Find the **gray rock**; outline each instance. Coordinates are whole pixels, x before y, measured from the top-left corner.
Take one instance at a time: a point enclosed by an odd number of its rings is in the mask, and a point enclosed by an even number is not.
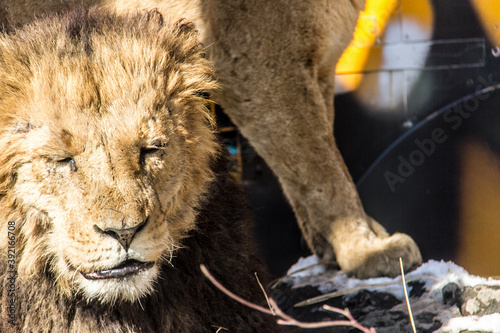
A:
[[[412,281],[408,283],[409,297],[417,332],[457,333],[474,332],[500,332],[500,281],[482,279],[470,275],[461,268],[451,263],[437,262],[428,265],[440,265],[439,269],[426,267],[421,273],[423,279],[418,279],[419,272],[412,273]],[[328,299],[318,303],[300,307],[294,306],[300,302],[336,290],[343,290],[347,286],[358,285],[360,280],[350,279],[341,273],[315,269],[313,275],[286,279],[276,287],[275,291],[279,290],[280,300],[279,307],[296,319],[305,322],[315,322],[329,320],[346,320],[341,316],[322,309],[324,304],[343,309],[347,308],[358,322],[367,328],[374,327],[378,333],[413,332],[406,303],[403,297],[392,289],[384,287],[372,287],[360,290],[356,287],[354,292]],[[342,327],[307,330],[308,332],[360,332],[354,327]],[[293,329],[292,332],[306,332],[304,329]],[[438,272],[433,280],[429,273]],[[342,285],[335,286],[340,280]]]

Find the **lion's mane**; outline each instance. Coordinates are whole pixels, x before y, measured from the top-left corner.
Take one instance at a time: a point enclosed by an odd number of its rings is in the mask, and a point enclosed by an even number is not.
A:
[[[182,22],[168,24],[159,13],[152,12],[121,18],[98,10],[80,10],[50,19],[42,20],[0,37],[0,260],[1,333],[11,330],[31,332],[208,332],[223,327],[232,331],[277,332],[271,321],[226,297],[203,277],[199,268],[202,263],[230,289],[250,300],[261,299],[261,294],[252,273],[262,270],[251,238],[249,213],[241,190],[231,179],[225,158],[213,133],[210,115],[205,106],[205,99],[215,87],[211,65],[205,60],[192,25]],[[154,270],[138,288],[137,296],[116,282],[109,289],[86,287],[79,271],[106,268],[105,263],[124,251],[115,240],[96,232],[99,228],[91,218],[108,223],[116,216],[101,212],[107,207],[121,208],[128,214],[121,221],[122,225],[143,219],[148,222],[129,246],[138,257],[141,251],[155,257]],[[103,156],[103,160],[87,161],[79,158],[75,151],[92,156]],[[58,205],[75,211],[71,218],[62,218]],[[75,185],[67,179],[80,179],[87,169],[92,171],[88,179]],[[152,142],[145,140],[160,125],[160,132]],[[16,250],[11,262],[7,253],[10,245]],[[81,266],[71,268],[72,260],[82,260]],[[104,67],[115,63],[117,74]],[[99,130],[101,143],[92,144]],[[94,252],[106,251],[106,256]],[[139,147],[142,139],[146,148]]]

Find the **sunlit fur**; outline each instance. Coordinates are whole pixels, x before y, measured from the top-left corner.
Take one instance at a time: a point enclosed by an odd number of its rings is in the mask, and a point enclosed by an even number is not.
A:
[[[195,227],[195,214],[212,176],[209,165],[216,153],[216,145],[204,97],[215,88],[211,66],[204,58],[194,30],[186,23],[168,24],[155,12],[129,19],[98,15],[93,11],[81,22],[86,13],[77,12],[66,18],[45,21],[16,32],[13,36],[1,36],[0,44],[0,223],[16,222],[19,279],[33,279],[47,269],[56,279],[54,287],[66,294],[82,293],[90,299],[96,298],[103,302],[132,301],[151,292],[158,273],[158,265],[169,258],[187,233]],[[79,271],[88,273],[114,267],[128,258],[156,262],[154,267],[129,278],[93,281],[85,279]],[[114,238],[96,232],[94,224],[101,228],[121,228],[123,219],[126,227],[132,227],[148,218],[148,224],[135,237],[127,253]],[[3,253],[6,246],[6,228],[2,227],[0,247]],[[68,161],[68,157],[74,159],[76,171]],[[143,153],[152,147],[158,150]]]

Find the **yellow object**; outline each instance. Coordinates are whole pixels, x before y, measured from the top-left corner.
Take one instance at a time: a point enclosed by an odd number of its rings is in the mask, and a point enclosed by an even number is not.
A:
[[[497,0],[471,0],[471,4],[472,3],[480,19],[481,23],[489,38],[492,43],[495,44],[495,47],[500,47],[500,2]]]
[[[374,47],[383,44],[383,34],[388,24],[393,20],[398,20],[403,25],[407,22],[413,22],[417,24],[425,30],[432,30],[433,24],[433,13],[432,8],[428,0],[367,0],[365,10],[361,12],[354,34],[353,39],[350,44],[341,57],[336,67],[336,74],[349,74],[362,73],[369,57],[373,56]],[[356,89],[360,84],[362,79],[362,75],[346,75],[339,77],[344,90],[351,91]],[[406,42],[405,37],[402,32],[399,42]]]
[[[459,203],[460,211],[460,222],[458,230],[459,243],[457,247],[458,251],[455,261],[466,269],[472,274],[486,276],[500,276],[500,234],[499,230],[500,212],[500,158],[493,153],[481,142],[474,140],[469,140],[462,146],[460,160],[460,199]]]
[[[336,74],[345,74],[358,73],[362,72],[364,66],[370,53],[370,47],[374,45],[381,36],[387,22],[399,2],[398,0],[368,0],[365,6],[365,10],[361,12],[355,30],[353,39],[350,44],[341,57],[336,67]],[[360,84],[362,76],[347,76],[342,78],[342,84],[346,90],[355,90]]]

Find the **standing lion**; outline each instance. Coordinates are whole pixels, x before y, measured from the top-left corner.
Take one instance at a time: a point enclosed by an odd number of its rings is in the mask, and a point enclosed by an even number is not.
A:
[[[293,208],[309,247],[320,257],[331,260],[335,259],[343,270],[359,277],[400,274],[398,257],[402,257],[405,267],[412,268],[422,263],[418,247],[408,235],[398,233],[390,236],[381,225],[366,215],[350,176],[337,149],[333,135],[334,110],[333,105],[335,64],[351,38],[358,14],[365,0],[236,0],[230,1],[208,0],[50,0],[43,1],[23,0],[14,1],[3,0],[0,15],[7,27],[27,23],[36,15],[43,15],[64,10],[77,4],[94,5],[125,13],[145,9],[158,8],[164,15],[173,19],[186,18],[194,23],[202,41],[207,47],[207,55],[215,65],[217,78],[222,87],[213,96],[278,177],[285,194]]]

